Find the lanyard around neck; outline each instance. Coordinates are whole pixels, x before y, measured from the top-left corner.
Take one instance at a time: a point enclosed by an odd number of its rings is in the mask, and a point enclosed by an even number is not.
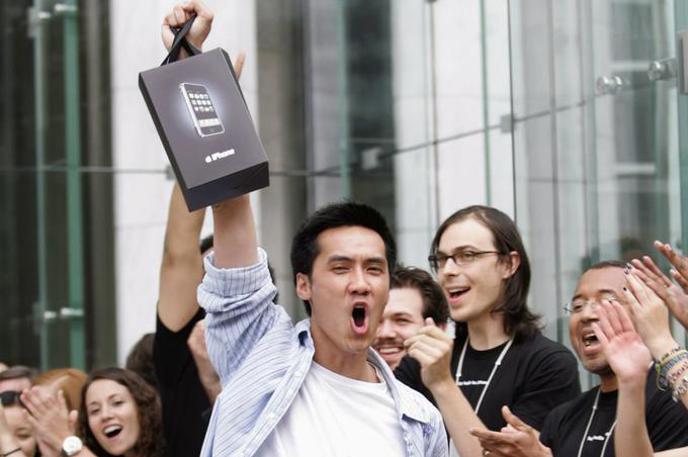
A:
[[[477,414],[487,391],[497,370],[501,364],[506,354],[513,343],[513,338],[511,338],[502,350],[499,356],[495,362],[487,382],[483,388],[481,394],[474,410],[475,413]],[[462,350],[457,369],[456,382],[458,387],[461,376],[466,351],[469,343],[469,338],[467,338]]]
[[[581,440],[578,452],[577,457],[581,457],[583,449],[594,417],[597,409],[600,396],[600,389],[598,389],[592,409],[585,431]],[[615,427],[616,423],[616,418],[611,427],[607,433],[604,442],[600,455],[600,457],[603,457],[604,453],[606,449],[611,435]]]

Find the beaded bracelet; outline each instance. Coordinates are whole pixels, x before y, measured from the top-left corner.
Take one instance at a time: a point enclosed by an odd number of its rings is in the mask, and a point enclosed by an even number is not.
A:
[[[669,385],[668,377],[669,371],[682,362],[688,361],[688,351],[681,349],[680,350],[669,353],[662,358],[661,362],[655,364],[657,375],[657,387],[661,390],[665,390]]]
[[[669,385],[673,386],[686,371],[688,371],[688,361],[686,361],[681,365],[680,365],[678,369],[673,372],[668,374],[667,379]]]
[[[655,364],[658,374],[663,375],[665,378],[669,371],[684,360],[688,360],[688,353],[685,349],[681,349],[681,350],[675,353],[669,358],[662,358],[661,362]]]
[[[684,349],[679,346],[673,348],[668,352],[658,359],[656,359],[657,363],[661,365],[665,364],[667,360],[678,353],[682,351],[684,351]]]
[[[688,391],[688,376],[684,376],[678,385],[674,386],[672,394],[672,399],[677,403],[681,397]]]

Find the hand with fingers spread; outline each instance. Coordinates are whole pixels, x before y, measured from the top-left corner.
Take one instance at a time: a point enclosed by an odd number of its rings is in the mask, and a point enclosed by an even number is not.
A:
[[[654,243],[655,248],[671,263],[674,268],[670,273],[672,277],[682,288],[688,294],[688,258],[675,251],[670,244],[656,241]]]
[[[449,383],[453,385],[454,381],[451,375],[450,366],[453,343],[453,339],[444,332],[443,330],[436,326],[432,318],[425,318],[425,326],[420,329],[416,335],[406,340],[404,344],[407,349],[407,354],[417,360],[421,366],[421,377],[424,384],[432,391],[435,386]]]
[[[628,314],[620,304],[607,301],[603,301],[597,309],[598,321],[591,324],[595,334],[602,347],[605,357],[620,384],[627,382],[638,382],[645,383],[649,366],[652,361],[649,351],[636,331]]]
[[[625,300],[628,304],[627,308],[637,331],[651,352],[653,357],[657,359],[677,345],[671,333],[669,325],[669,312],[664,302],[645,282],[640,279],[635,269],[627,273],[626,278],[627,288],[623,291]]]
[[[511,412],[507,406],[502,406],[502,414],[507,424],[500,432],[496,432],[485,429],[479,429],[475,428],[470,430],[471,434],[479,439],[481,445],[484,450],[483,454],[492,457],[552,457],[552,453],[550,449],[542,444],[539,440],[539,435],[538,431],[528,425]]]
[[[636,275],[662,299],[672,313],[684,326],[688,325],[688,295],[682,288],[675,284],[660,270],[649,256],[643,256],[643,259],[634,259],[632,262]]]
[[[57,456],[61,455],[63,442],[66,438],[75,434],[75,426],[76,418],[74,413],[69,413],[63,391],[58,391],[56,395],[44,388],[35,386],[24,391],[21,396],[21,401],[30,413],[29,419],[34,428],[41,453],[44,457],[51,455]]]
[[[652,360],[649,351],[634,328],[628,313],[620,304],[605,301],[597,309],[598,321],[592,324],[605,356],[618,381],[619,389],[617,408],[617,420],[614,441],[616,456],[634,455],[638,457],[653,456],[653,450],[645,419],[645,390],[648,368]],[[633,295],[628,297],[631,308],[639,306]],[[637,281],[639,286],[643,283],[631,276],[629,282]]]

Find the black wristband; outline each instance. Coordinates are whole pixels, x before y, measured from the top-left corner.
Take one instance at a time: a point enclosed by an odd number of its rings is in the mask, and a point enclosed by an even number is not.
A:
[[[10,451],[1,455],[2,457],[6,457],[11,455],[13,454],[21,451],[21,449],[22,448],[18,447],[17,448]]]

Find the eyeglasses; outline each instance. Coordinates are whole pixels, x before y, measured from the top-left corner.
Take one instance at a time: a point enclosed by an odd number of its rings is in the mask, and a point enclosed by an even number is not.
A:
[[[588,300],[578,299],[566,304],[563,308],[566,312],[566,313],[571,315],[578,314],[584,311],[587,306],[591,306],[591,310],[595,310],[598,305],[603,301],[618,302],[618,298],[612,294],[602,294],[598,299],[592,300]]]
[[[439,270],[444,268],[450,257],[457,266],[465,266],[471,264],[480,257],[485,255],[492,254],[502,255],[497,251],[484,251],[462,250],[449,255],[440,253],[428,256],[428,260],[432,269],[436,272]]]

